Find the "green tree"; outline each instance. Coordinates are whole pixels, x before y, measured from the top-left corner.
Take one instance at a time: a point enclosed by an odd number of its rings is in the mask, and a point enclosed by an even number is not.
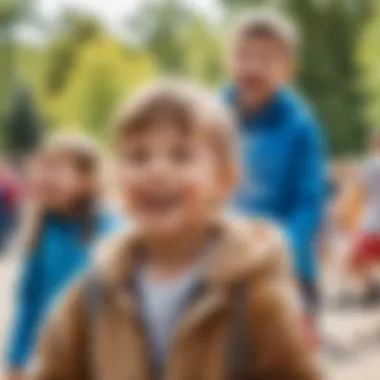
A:
[[[6,149],[13,155],[21,155],[27,153],[38,145],[42,133],[41,120],[38,113],[31,94],[28,88],[24,87],[21,87],[16,90],[12,99],[12,104],[5,117],[3,142]]]
[[[224,77],[222,50],[222,41],[220,31],[214,26],[209,24],[204,17],[196,16],[189,25],[186,34],[183,39],[183,43],[186,48],[184,56],[185,59],[184,72],[187,76],[193,77],[203,82],[214,86],[220,84]]]
[[[24,19],[33,2],[29,2],[26,0],[0,0],[0,81],[0,115],[4,116],[5,108],[10,105],[8,101],[9,97],[8,94],[13,83],[14,77],[14,52],[13,29],[17,23]]]
[[[10,95],[12,92],[15,85],[17,73],[16,72],[16,62],[15,51],[14,30],[17,24],[31,18],[34,1],[32,0],[0,0],[0,142],[4,144],[5,138],[5,132],[6,113],[10,112],[11,102],[12,98]]]
[[[128,32],[143,46],[152,54],[158,63],[161,70],[165,73],[183,74],[186,64],[185,57],[186,47],[184,43],[184,39],[190,22],[193,20],[194,14],[192,10],[185,1],[173,0],[163,0],[161,1],[147,0],[142,1],[134,14],[126,20],[126,27]]]
[[[155,62],[144,52],[124,45],[107,34],[101,34],[77,51],[76,63],[72,70],[65,86],[57,96],[45,98],[44,105],[50,123],[59,127],[66,127],[83,128],[92,134],[99,136],[104,136],[104,130],[115,107],[124,97],[143,83],[156,75]]]
[[[135,13],[126,20],[126,27],[129,36],[133,38],[147,51],[151,54],[158,63],[160,71],[165,74],[178,74],[197,78],[207,83],[212,84],[220,83],[223,75],[221,53],[221,39],[219,27],[214,25],[192,7],[190,2],[182,0],[144,0],[140,4]]]
[[[76,61],[81,48],[98,36],[102,31],[101,27],[97,19],[91,16],[79,14],[69,10],[62,14],[58,23],[58,30],[46,52],[45,61],[45,73],[44,77],[43,88],[47,95],[55,96],[64,88],[69,78],[71,70],[75,67]]]
[[[360,84],[365,90],[368,95],[366,99],[364,110],[367,122],[372,126],[380,126],[380,52],[379,48],[380,36],[380,3],[374,9],[371,17],[369,21],[366,25],[361,36],[359,37],[358,52],[358,62],[361,72]]]

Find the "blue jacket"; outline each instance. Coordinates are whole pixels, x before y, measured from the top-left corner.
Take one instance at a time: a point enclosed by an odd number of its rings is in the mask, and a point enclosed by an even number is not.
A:
[[[233,206],[241,213],[272,219],[284,229],[291,248],[295,272],[301,280],[314,281],[317,271],[315,245],[315,240],[322,214],[325,191],[325,177],[324,148],[319,127],[309,108],[302,99],[289,88],[281,88],[261,111],[243,116],[237,110],[235,89],[229,86],[223,94],[224,98],[232,107],[238,118],[243,169],[241,183],[234,198]]]
[[[22,265],[21,272],[15,296],[16,312],[11,332],[11,336],[7,352],[7,366],[12,367],[24,367],[32,350],[38,329],[42,322],[46,313],[54,300],[67,284],[79,271],[85,267],[89,260],[88,253],[93,242],[85,242],[78,220],[66,219],[56,216],[48,216],[44,222],[37,245],[26,257]],[[104,235],[117,227],[117,220],[110,215],[100,214],[96,216],[95,231],[95,238]]]

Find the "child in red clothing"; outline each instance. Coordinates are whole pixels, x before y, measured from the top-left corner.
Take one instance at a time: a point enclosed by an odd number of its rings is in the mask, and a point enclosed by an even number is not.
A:
[[[358,229],[358,236],[355,240],[353,246],[350,261],[350,267],[354,273],[358,275],[364,284],[365,290],[365,300],[371,304],[375,301],[380,300],[380,290],[378,284],[374,283],[373,272],[376,263],[380,263],[380,132],[376,131],[371,134],[369,145],[370,153],[362,168],[357,188],[357,197],[362,200],[363,206],[363,210]]]

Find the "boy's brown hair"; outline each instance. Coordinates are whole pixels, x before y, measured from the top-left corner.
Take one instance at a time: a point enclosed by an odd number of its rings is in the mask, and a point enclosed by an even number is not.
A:
[[[232,120],[228,112],[206,89],[191,83],[178,80],[163,80],[155,83],[143,89],[132,99],[123,105],[116,119],[116,145],[118,150],[126,139],[141,133],[157,125],[164,125],[177,128],[185,134],[200,133],[206,137],[220,162],[225,163],[233,162],[235,158],[235,135]]]
[[[271,8],[260,8],[245,14],[239,18],[234,26],[232,37],[233,39],[258,37],[267,38],[279,41],[287,52],[288,52],[292,55],[297,55],[298,53],[300,42],[296,27],[293,21],[291,20],[278,10]]]

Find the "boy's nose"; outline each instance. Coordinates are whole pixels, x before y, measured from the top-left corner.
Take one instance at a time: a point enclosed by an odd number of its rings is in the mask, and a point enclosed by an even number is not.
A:
[[[171,174],[172,172],[171,166],[169,164],[166,159],[158,159],[153,161],[150,168],[150,175],[154,178],[160,178],[165,177]]]

